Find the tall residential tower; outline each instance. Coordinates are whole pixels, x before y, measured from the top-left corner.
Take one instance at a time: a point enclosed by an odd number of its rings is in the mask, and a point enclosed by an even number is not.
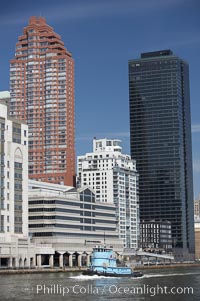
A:
[[[53,28],[48,25],[43,17],[31,17],[28,24],[23,31],[23,35],[19,36],[16,46],[15,58],[11,60],[10,67],[10,90],[11,94],[10,109],[10,114],[19,119],[27,121],[29,128],[29,178],[54,183],[60,183],[73,186],[75,173],[74,125],[74,62],[71,53],[66,50],[60,36],[54,32]]]
[[[121,140],[99,139],[94,138],[93,143],[93,153],[88,153],[84,156],[78,156],[78,175],[81,185],[84,186],[89,185],[96,193],[96,202],[115,204],[116,210],[117,225],[120,238],[124,241],[124,247],[132,248],[136,249],[138,246],[139,223],[138,214],[138,174],[136,168],[136,162],[128,155],[122,153]],[[105,214],[105,218],[109,216]]]
[[[139,180],[140,200],[140,219],[146,221],[154,219],[156,221],[171,221],[173,246],[176,255],[185,258],[194,253],[194,225],[193,202],[193,186],[192,163],[190,107],[189,80],[189,75],[188,64],[180,58],[174,55],[171,50],[160,51],[141,54],[141,59],[129,60],[129,85],[130,107],[130,127],[131,149],[131,156],[135,158],[137,162],[137,168],[140,176]]]

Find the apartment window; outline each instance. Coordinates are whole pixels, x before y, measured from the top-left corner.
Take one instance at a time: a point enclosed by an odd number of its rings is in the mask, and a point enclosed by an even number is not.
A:
[[[4,230],[4,215],[1,215],[0,218],[0,232],[3,232]]]

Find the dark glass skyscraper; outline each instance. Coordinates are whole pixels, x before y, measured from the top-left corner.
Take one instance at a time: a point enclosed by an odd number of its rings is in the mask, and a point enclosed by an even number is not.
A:
[[[189,254],[194,254],[194,232],[193,197],[192,155],[191,138],[190,102],[189,87],[189,73],[188,64],[178,57],[174,55],[171,50],[160,51],[141,54],[141,59],[129,60],[129,86],[130,108],[130,130],[131,156],[136,160],[139,173],[140,201],[140,219],[146,221],[153,219],[159,221],[170,221],[172,225],[172,231],[173,247],[177,256],[187,258]]]

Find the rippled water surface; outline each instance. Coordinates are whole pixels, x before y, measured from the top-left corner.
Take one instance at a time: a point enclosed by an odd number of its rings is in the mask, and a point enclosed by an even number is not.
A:
[[[136,301],[140,300],[171,301],[177,301],[200,300],[200,268],[176,268],[178,269],[152,270],[144,271],[144,276],[141,278],[121,278],[90,276],[84,276],[79,273],[52,273],[30,274],[4,275],[0,275],[0,300],[12,300],[21,301],[26,300],[53,301],[68,300],[73,301],[77,300],[86,301],[107,300],[114,301],[119,300],[128,301],[132,300]]]

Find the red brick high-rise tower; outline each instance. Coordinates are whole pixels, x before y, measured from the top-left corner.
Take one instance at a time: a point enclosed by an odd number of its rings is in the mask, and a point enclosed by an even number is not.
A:
[[[11,94],[10,109],[10,114],[19,119],[26,120],[29,127],[29,178],[32,179],[55,183],[61,183],[72,186],[74,184],[75,172],[74,120],[74,62],[71,53],[66,50],[60,36],[54,32],[53,28],[48,25],[43,17],[31,17],[28,26],[24,27],[23,35],[19,37],[16,46],[15,58],[11,60],[10,67],[10,90]]]

